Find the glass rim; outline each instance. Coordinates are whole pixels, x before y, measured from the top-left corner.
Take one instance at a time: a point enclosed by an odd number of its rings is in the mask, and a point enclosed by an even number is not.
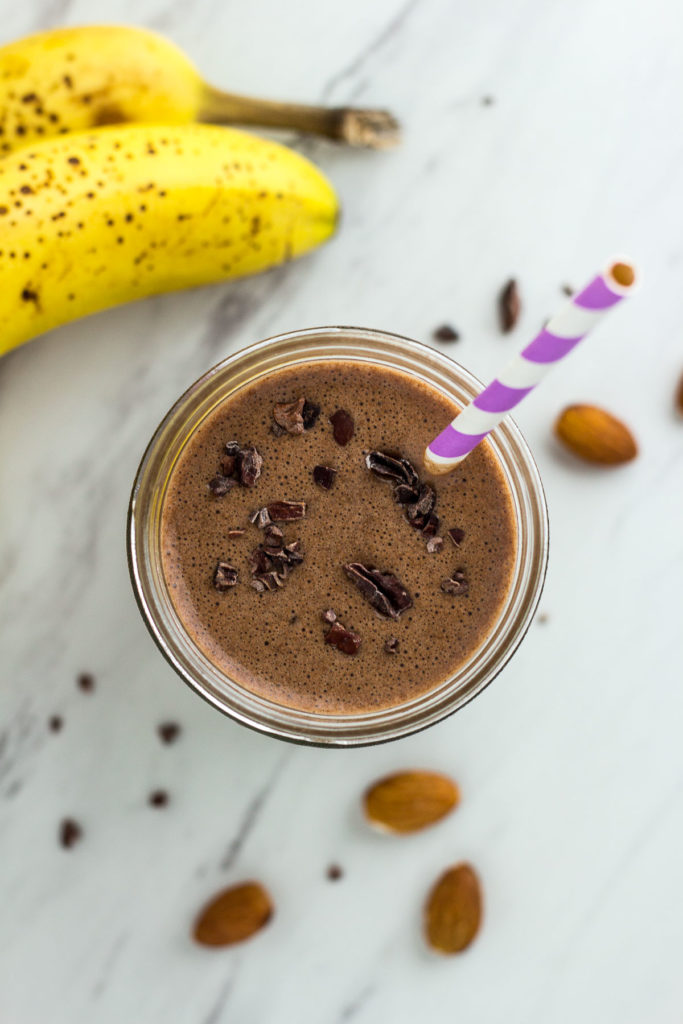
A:
[[[424,729],[459,710],[481,693],[504,668],[525,636],[540,600],[547,568],[549,537],[548,511],[539,471],[524,437],[514,421],[508,416],[487,441],[492,446],[511,489],[517,525],[517,555],[511,586],[492,631],[463,666],[440,685],[402,704],[353,715],[306,711],[279,704],[253,693],[220,671],[190,639],[174,607],[163,576],[158,540],[160,513],[170,472],[185,443],[206,415],[230,394],[267,373],[296,364],[324,361],[369,362],[411,373],[462,405],[483,389],[483,383],[449,356],[425,344],[392,332],[346,326],[329,326],[286,332],[251,344],[214,365],[188,387],[162,418],[145,450],[135,476],[128,509],[127,552],[131,582],[143,620],[165,659],[191,688],[218,711],[259,732],[296,743],[324,747],[352,747],[386,742]]]

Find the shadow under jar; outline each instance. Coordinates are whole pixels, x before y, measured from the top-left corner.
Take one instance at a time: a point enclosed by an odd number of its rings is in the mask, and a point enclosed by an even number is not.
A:
[[[193,384],[166,415],[144,454],[133,486],[128,519],[128,558],[133,587],[144,620],[164,656],[187,683],[217,709],[245,725],[282,739],[318,746],[357,746],[395,739],[431,725],[465,705],[499,673],[521,642],[541,597],[548,555],[547,509],[538,470],[521,433],[509,417],[452,475],[430,479],[421,461],[425,445],[483,385],[454,361],[433,349],[397,335],[347,326],[295,332],[262,341],[222,361]],[[286,544],[298,540],[304,560],[273,593],[251,588],[250,553],[264,542],[264,531],[249,521],[249,512],[279,500],[307,502],[303,520],[280,523]],[[373,448],[404,456],[436,493],[441,547],[432,552],[396,497],[395,481],[378,478],[366,468],[365,453]],[[344,572],[344,563],[355,562],[393,573],[411,594],[413,604],[395,620],[378,614]],[[208,486],[230,441],[255,445],[264,457],[263,472],[252,488],[233,485],[226,495],[214,496]],[[273,402],[291,402],[302,396],[322,409],[313,427],[297,435],[273,433]],[[357,654],[349,655],[324,642],[327,625],[321,615],[329,608],[363,640]],[[354,437],[343,447],[336,442],[330,418],[342,406],[354,421]],[[220,559],[238,568],[239,584],[222,593],[213,587],[213,572]],[[337,470],[329,491],[315,483],[312,471],[317,462]],[[462,570],[467,581],[466,594],[450,593],[439,585]],[[450,529],[465,531],[458,545],[450,541]]]

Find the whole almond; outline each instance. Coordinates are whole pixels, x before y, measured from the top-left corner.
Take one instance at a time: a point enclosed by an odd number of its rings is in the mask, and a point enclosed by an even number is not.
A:
[[[461,863],[450,868],[437,880],[426,901],[424,926],[426,939],[431,948],[440,953],[453,954],[465,950],[471,943],[479,931],[482,915],[482,898],[479,880],[473,868],[468,863]]]
[[[256,933],[266,924],[273,914],[273,906],[268,892],[257,882],[250,881],[222,890],[209,901],[200,913],[195,923],[193,933],[195,940],[202,945],[214,947],[230,945],[247,939]]]
[[[457,785],[449,778],[441,774],[427,771],[407,771],[393,774],[377,781],[364,794],[364,807],[366,816],[373,825],[394,833],[412,833],[433,824],[445,817],[459,803],[460,795]]]
[[[574,405],[566,408],[557,419],[555,426],[556,435],[569,449],[572,453],[590,462],[605,465],[625,463],[635,458],[638,452],[636,441],[627,426],[608,412],[597,407],[588,405]]]

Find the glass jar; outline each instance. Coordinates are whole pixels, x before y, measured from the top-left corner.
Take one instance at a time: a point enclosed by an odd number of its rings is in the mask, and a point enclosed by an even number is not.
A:
[[[130,573],[140,611],[161,652],[186,683],[215,708],[243,724],[272,736],[309,745],[344,747],[371,744],[394,739],[427,727],[458,710],[484,689],[509,661],[528,629],[542,592],[548,556],[548,519],[545,498],[538,470],[521,432],[508,416],[488,439],[506,476],[512,496],[518,535],[516,563],[509,592],[500,613],[486,640],[452,676],[430,691],[397,706],[356,714],[329,714],[300,710],[277,704],[251,692],[221,672],[191,640],[172,603],[162,570],[160,527],[162,506],[172,469],[194,430],[225,398],[262,376],[292,365],[327,360],[370,362],[417,376],[462,406],[483,389],[480,381],[441,352],[398,335],[367,329],[333,327],[294,332],[261,341],[227,358],[207,372],[182,395],[161,422],[143,456],[132,490],[128,521],[128,553]]]

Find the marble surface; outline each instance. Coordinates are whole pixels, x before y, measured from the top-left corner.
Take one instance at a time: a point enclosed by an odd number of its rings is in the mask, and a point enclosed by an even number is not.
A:
[[[4,1024],[324,1024],[461,1020],[466,1022],[667,1024],[681,1019],[683,781],[681,612],[683,425],[673,413],[672,390],[683,365],[682,16],[676,0],[575,0],[571,4],[538,0],[393,0],[279,3],[155,0],[40,0],[22,5],[1,3],[3,40],[52,24],[98,19],[137,21],[172,35],[216,82],[245,92],[389,106],[405,121],[405,144],[395,152],[371,155],[293,139],[327,170],[341,192],[346,214],[337,240],[311,258],[260,278],[149,301],[63,328],[0,362],[0,1021]],[[296,327],[342,322],[385,328],[426,340],[439,322],[451,320],[463,335],[448,351],[485,379],[556,307],[563,282],[579,284],[611,253],[629,252],[642,265],[643,289],[518,412],[545,479],[551,515],[551,563],[540,618],[500,680],[453,719],[401,743],[348,753],[300,749],[259,737],[220,717],[182,685],[159,656],[138,615],[126,574],[124,526],[129,487],[142,450],[156,422],[181,390],[212,363],[254,339]],[[412,764],[447,770],[462,784],[463,804],[447,822],[427,834],[401,840],[370,835],[358,813],[358,794],[377,774]],[[434,875],[459,858],[475,863],[486,887],[486,921],[475,947],[453,961],[429,957],[419,936],[420,903]],[[278,905],[273,925],[244,947],[209,953],[191,944],[187,932],[197,907],[219,887],[251,876],[267,882]],[[615,472],[590,470],[560,453],[549,428],[560,407],[572,401],[599,402],[629,421],[642,447],[637,462]],[[510,273],[520,280],[525,310],[517,333],[503,338],[496,329],[494,295]],[[85,837],[71,852],[58,847],[56,825],[67,814],[83,822]],[[181,722],[182,738],[164,747],[154,733],[163,718]],[[170,807],[153,811],[145,801],[155,786],[170,791]],[[89,696],[76,689],[75,675],[92,670],[97,689]],[[344,867],[341,881],[325,879],[331,861]],[[61,734],[48,732],[50,714],[64,717]]]

